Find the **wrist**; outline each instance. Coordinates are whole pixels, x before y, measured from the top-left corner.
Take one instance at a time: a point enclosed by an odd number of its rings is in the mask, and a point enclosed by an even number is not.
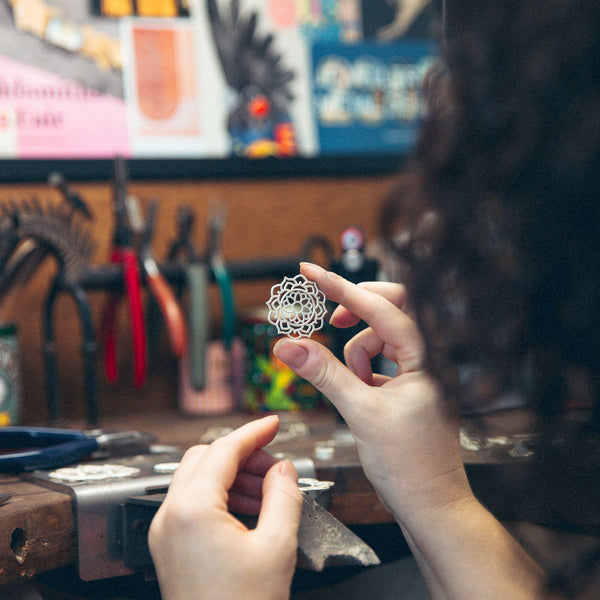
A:
[[[462,463],[441,474],[433,475],[428,479],[418,482],[412,481],[409,489],[403,480],[396,485],[392,482],[390,494],[386,494],[384,501],[400,525],[408,528],[426,526],[435,518],[443,519],[452,514],[479,503],[472,491],[468,481],[464,467]]]

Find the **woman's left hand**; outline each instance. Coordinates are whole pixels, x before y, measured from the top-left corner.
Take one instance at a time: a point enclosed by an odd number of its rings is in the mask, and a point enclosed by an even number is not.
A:
[[[151,524],[148,541],[164,600],[217,599],[271,600],[288,598],[296,561],[298,529],[302,503],[297,481],[297,473],[289,461],[279,462],[261,449],[276,435],[279,423],[275,415],[251,422],[208,446],[196,446],[187,451],[175,473],[166,498]],[[245,514],[259,514],[256,529],[249,529],[229,511]]]

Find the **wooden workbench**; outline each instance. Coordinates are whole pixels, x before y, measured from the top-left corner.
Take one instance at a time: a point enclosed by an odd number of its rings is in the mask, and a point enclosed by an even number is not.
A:
[[[49,490],[15,476],[0,475],[0,490],[12,494],[12,498],[0,508],[0,584],[27,579],[45,571],[73,563],[77,554],[76,530],[71,497],[64,493]],[[360,467],[357,452],[346,427],[334,414],[324,412],[311,414],[284,413],[280,415],[282,439],[275,441],[270,448],[274,452],[313,459],[317,479],[333,481],[331,512],[346,525],[389,523],[392,519],[382,506]],[[186,418],[173,412],[161,414],[134,414],[103,422],[104,429],[130,428],[153,433],[160,444],[176,446],[183,449],[211,438],[223,427],[236,427],[255,417],[247,414],[205,418]],[[516,473],[525,461],[495,452],[465,450],[465,461],[475,491],[489,506],[505,513],[498,516],[514,521],[528,517],[521,512],[538,508],[497,502],[503,497],[501,485],[507,485],[506,473]],[[495,415],[486,420],[486,435],[508,435],[524,433],[530,426],[527,415],[512,411]],[[332,458],[315,457],[315,445],[329,441],[334,449]],[[73,427],[81,427],[82,423],[68,423]]]

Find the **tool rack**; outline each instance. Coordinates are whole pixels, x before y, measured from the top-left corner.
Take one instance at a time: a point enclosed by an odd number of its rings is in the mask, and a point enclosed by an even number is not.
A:
[[[126,161],[116,156],[114,163],[113,211],[115,219],[110,261],[101,265],[91,265],[89,261],[95,246],[85,221],[93,218],[84,200],[70,188],[61,174],[50,174],[49,184],[59,190],[64,198],[61,204],[45,206],[35,199],[29,201],[0,203],[0,225],[5,238],[0,245],[0,302],[2,298],[2,286],[7,287],[22,270],[32,270],[49,253],[57,259],[59,269],[52,280],[44,301],[42,313],[42,352],[46,379],[48,423],[57,424],[64,420],[59,394],[56,335],[53,316],[57,299],[64,294],[70,295],[76,306],[81,327],[85,412],[86,423],[92,428],[98,426],[99,416],[96,371],[99,346],[94,326],[89,298],[90,293],[103,292],[114,299],[126,292],[130,301],[130,269],[134,264],[138,301],[141,289],[150,289],[157,299],[155,276],[160,277],[163,290],[172,296],[172,290],[192,290],[193,286],[188,277],[192,266],[206,266],[206,285],[213,283],[219,285],[225,318],[223,334],[226,346],[235,333],[235,314],[232,287],[235,282],[255,280],[280,280],[297,274],[300,261],[309,260],[316,249],[325,255],[329,267],[352,280],[351,273],[335,268],[344,262],[334,260],[334,251],[328,239],[320,235],[309,236],[296,256],[289,256],[249,260],[225,263],[220,250],[220,238],[224,225],[223,207],[210,202],[206,248],[197,253],[191,239],[194,216],[189,207],[181,206],[178,212],[178,233],[165,259],[159,265],[151,255],[149,248],[153,232],[156,201],[150,201],[146,222],[130,205],[133,198],[127,194],[128,175]],[[23,241],[33,242],[33,250],[15,259],[24,246]],[[368,259],[369,280],[376,276],[376,262]],[[134,359],[139,356],[134,332]],[[168,311],[162,310],[169,330]],[[353,332],[336,332],[335,338]],[[102,331],[105,337],[107,329],[103,320]],[[147,261],[152,262],[152,269],[148,270]],[[132,332],[137,322],[132,318]],[[363,249],[352,248],[353,253]]]
[[[122,268],[118,265],[105,265],[88,268],[76,284],[64,280],[59,272],[53,281],[45,300],[43,314],[43,351],[47,388],[47,406],[49,422],[55,424],[62,421],[63,417],[59,395],[57,360],[57,351],[53,321],[53,312],[58,296],[62,293],[69,293],[76,304],[81,323],[82,341],[81,350],[83,361],[86,423],[91,427],[97,427],[99,419],[99,410],[97,397],[96,364],[98,353],[98,343],[92,323],[91,309],[88,296],[90,292],[123,292]],[[296,257],[285,257],[231,262],[226,265],[227,272],[234,282],[268,279],[278,279],[296,274],[299,262],[304,259],[304,252]],[[160,271],[171,285],[178,289],[183,289],[186,283],[184,262],[160,263]],[[214,274],[210,273],[211,282],[215,282]],[[143,277],[141,285],[146,285]]]

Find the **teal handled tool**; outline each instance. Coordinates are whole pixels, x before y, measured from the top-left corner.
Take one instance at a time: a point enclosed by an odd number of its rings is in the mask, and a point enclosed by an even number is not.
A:
[[[225,224],[226,216],[226,209],[223,203],[212,203],[209,210],[208,231],[208,244],[207,253],[210,266],[219,289],[223,313],[223,324],[222,335],[226,349],[230,349],[235,335],[236,319],[236,312],[232,280],[223,257],[221,249],[221,239]]]

